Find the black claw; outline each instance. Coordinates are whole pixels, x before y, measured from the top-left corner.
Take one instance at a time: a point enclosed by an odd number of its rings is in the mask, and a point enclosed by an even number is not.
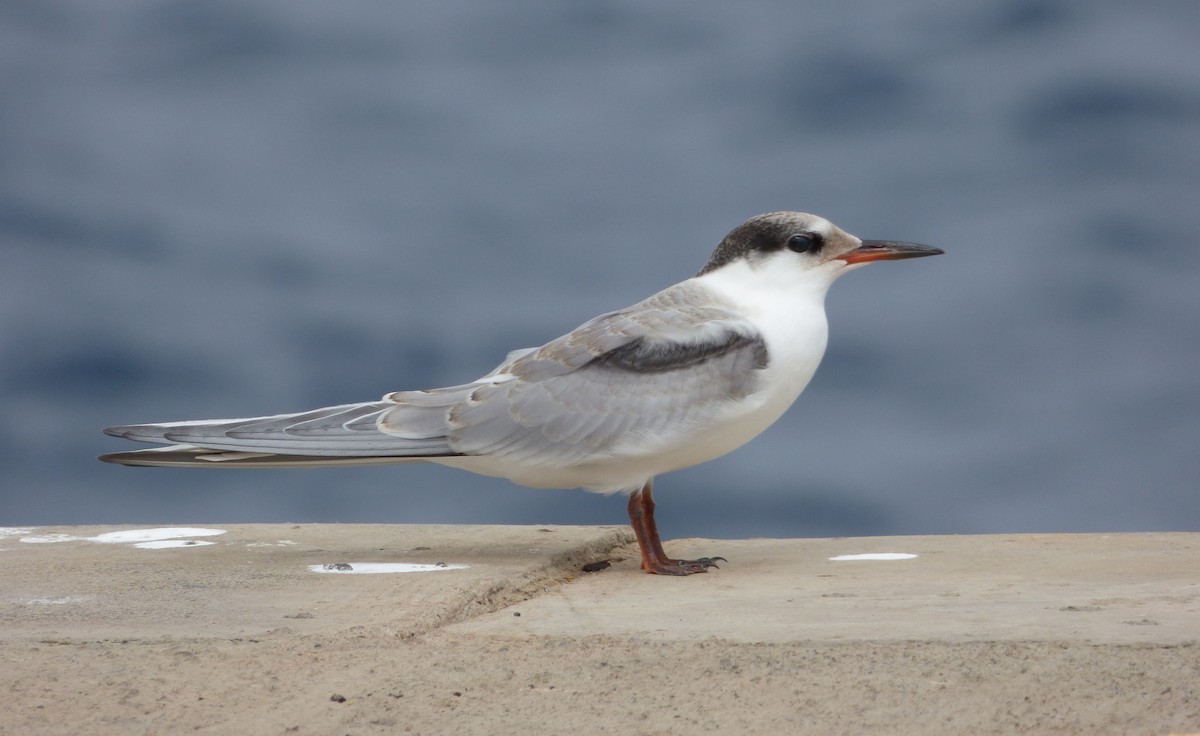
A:
[[[678,564],[683,565],[698,565],[703,569],[712,568],[721,569],[715,562],[718,561],[729,562],[726,558],[718,556],[686,560],[677,560]]]
[[[717,560],[728,562],[726,558],[717,556],[694,559],[672,559],[664,560],[664,564],[648,570],[657,574],[683,576],[706,572],[708,568],[720,569],[716,562]]]

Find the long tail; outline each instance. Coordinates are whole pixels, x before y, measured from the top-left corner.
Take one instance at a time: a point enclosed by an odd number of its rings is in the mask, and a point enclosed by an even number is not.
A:
[[[100,461],[136,466],[201,467],[295,467],[341,465],[372,465],[411,462],[454,455],[446,436],[444,408],[427,393],[424,407],[391,400],[335,406],[299,413],[240,419],[193,421],[121,426],[105,429],[106,434],[127,439],[168,445],[164,447],[102,455]],[[380,431],[379,419],[389,414],[389,432]]]

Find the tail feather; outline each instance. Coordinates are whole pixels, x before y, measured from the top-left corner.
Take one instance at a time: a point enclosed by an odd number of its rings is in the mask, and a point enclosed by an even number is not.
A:
[[[363,466],[421,462],[426,460],[427,456],[409,457],[343,457],[292,455],[212,450],[191,445],[172,445],[156,448],[99,455],[101,461],[129,466],[154,467],[215,467],[238,468],[293,468],[339,466]]]
[[[454,455],[445,432],[429,432],[430,426],[444,426],[447,406],[405,406],[386,399],[382,401],[334,406],[298,413],[239,419],[191,421],[119,426],[106,429],[106,434],[136,441],[171,445],[165,448],[111,454],[100,457],[105,461],[132,465],[241,466],[267,466],[331,464],[336,459],[342,464],[380,464]],[[421,415],[413,418],[426,430],[417,434],[382,426],[379,418],[397,413]]]

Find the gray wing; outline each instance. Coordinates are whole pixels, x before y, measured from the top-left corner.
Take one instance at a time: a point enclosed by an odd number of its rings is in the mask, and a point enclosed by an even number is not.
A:
[[[517,462],[563,464],[604,455],[618,444],[642,437],[664,437],[702,425],[731,403],[756,390],[760,371],[770,360],[764,340],[751,323],[728,308],[710,306],[713,296],[685,282],[630,308],[598,317],[557,340],[504,364],[480,381],[449,413],[449,446],[462,455],[503,455]],[[394,424],[393,414],[385,413],[380,421],[385,431]]]
[[[630,308],[602,316],[537,349],[514,351],[504,363],[475,383],[431,390],[395,392],[380,401],[329,407],[301,413],[242,419],[133,425],[105,429],[109,435],[170,446],[101,456],[104,461],[135,465],[226,466],[254,467],[401,462],[459,455],[501,455],[518,462],[563,464],[604,453],[622,440],[649,434],[662,435],[701,424],[724,404],[751,393],[768,358],[765,343],[750,323],[730,310],[711,306],[712,297],[685,282]]]

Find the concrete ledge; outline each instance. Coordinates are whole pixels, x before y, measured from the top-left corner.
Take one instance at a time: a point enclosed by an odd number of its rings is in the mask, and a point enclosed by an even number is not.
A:
[[[671,553],[686,556],[722,555],[732,561],[704,579],[662,579],[651,576],[595,576],[526,605],[519,622],[503,614],[481,617],[462,629],[489,633],[519,632],[563,636],[585,632],[684,640],[711,637],[740,642],[938,641],[943,642],[998,641],[1089,642],[1099,644],[1179,644],[1200,640],[1200,534],[949,536],[769,540],[678,540]],[[897,559],[869,559],[872,555],[914,555]],[[867,559],[832,559],[864,555]]]
[[[634,539],[625,527],[543,527],[424,525],[210,525],[202,527],[69,527],[11,530],[0,542],[3,582],[4,625],[0,639],[124,640],[160,637],[252,637],[315,634],[379,627],[379,635],[407,637],[530,597],[562,582],[582,565]],[[430,566],[433,570],[418,574],[359,574],[372,563]],[[336,569],[314,573],[311,567]]]
[[[709,574],[674,579],[643,575],[624,528],[337,525],[210,526],[170,530],[85,527],[0,530],[0,686],[7,695],[0,733],[592,733],[1060,733],[1200,733],[1200,534],[1045,535],[774,540],[677,540],[666,547],[677,556],[723,555],[731,561]],[[416,566],[413,572],[377,574],[371,564]],[[896,559],[832,559],[881,552],[916,556]],[[584,564],[608,558],[613,566],[594,574],[580,572]]]

